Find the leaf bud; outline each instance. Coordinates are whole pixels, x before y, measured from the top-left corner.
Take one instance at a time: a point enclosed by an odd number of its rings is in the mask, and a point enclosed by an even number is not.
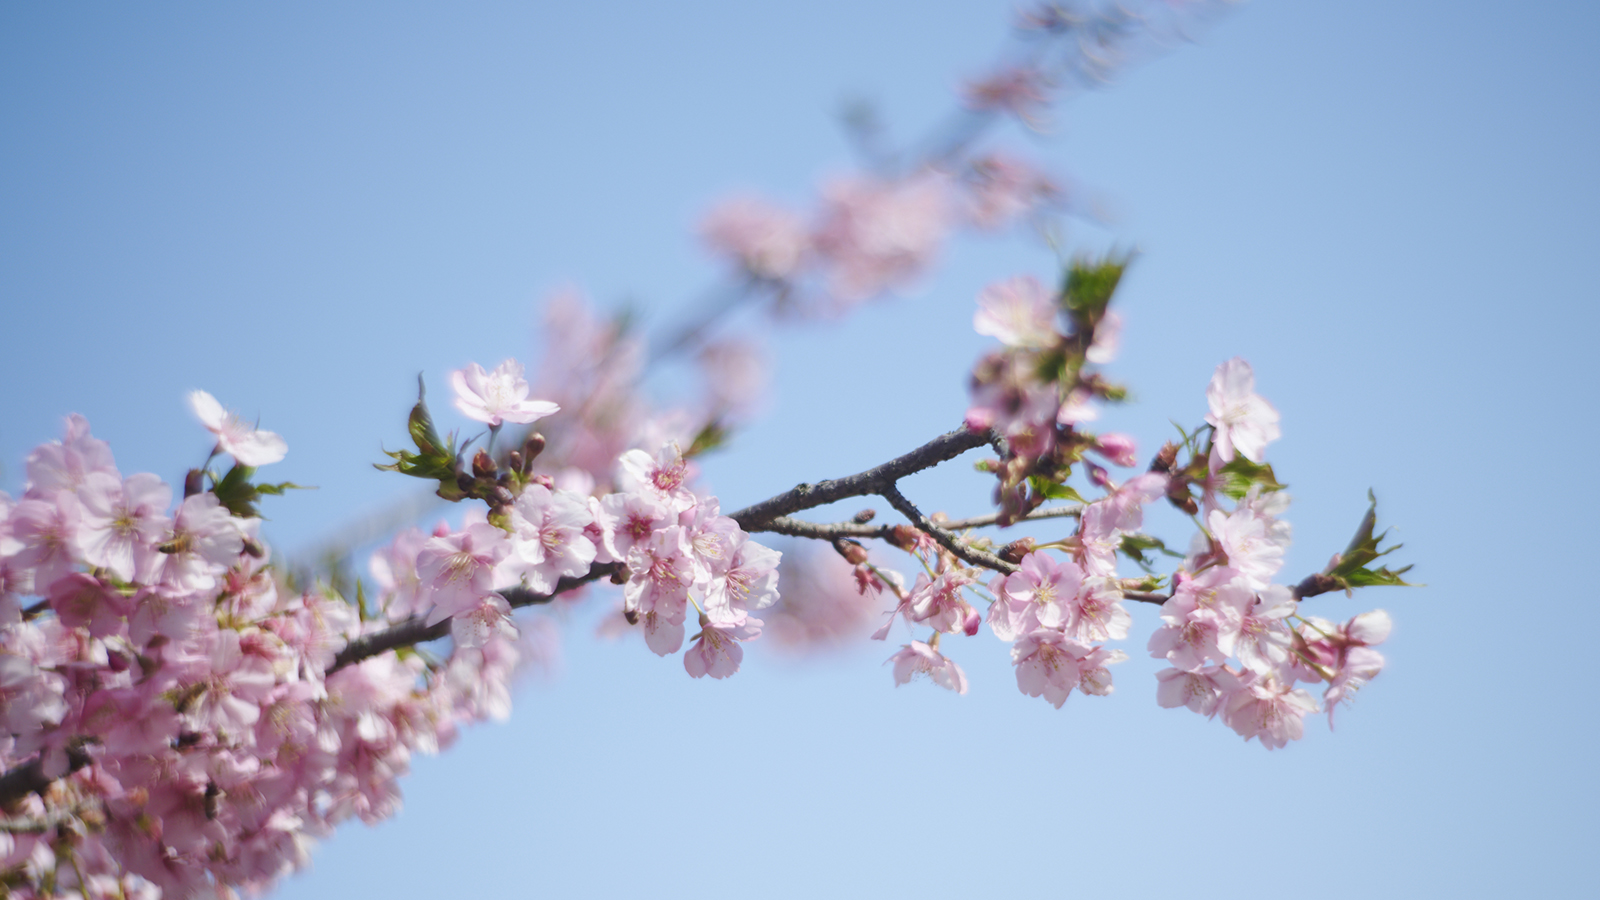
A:
[[[263,558],[265,554],[265,550],[259,542],[253,539],[246,539],[243,543],[243,551],[250,556],[257,559]]]
[[[868,508],[858,512],[852,517],[852,521],[857,524],[866,524],[870,522],[875,518],[876,514],[875,510]]]

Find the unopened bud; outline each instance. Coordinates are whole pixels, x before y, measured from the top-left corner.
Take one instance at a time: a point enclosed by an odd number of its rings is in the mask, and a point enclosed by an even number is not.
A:
[[[203,482],[204,476],[203,470],[199,469],[190,469],[186,475],[184,483],[184,495],[185,499],[199,494],[203,492],[204,486]]]
[[[887,538],[888,542],[899,549],[909,552],[915,549],[919,541],[919,534],[916,529],[908,525],[896,525],[891,530]]]
[[[964,631],[967,636],[974,636],[978,631],[982,621],[981,614],[974,609],[969,611],[964,622]]]
[[[625,609],[623,614],[629,625],[637,625],[639,621],[639,614],[637,610],[629,609]]]
[[[265,551],[262,545],[257,541],[253,539],[246,539],[243,543],[242,549],[245,553],[253,558],[259,559],[265,556]]]
[[[628,568],[620,568],[611,574],[609,581],[615,585],[624,585],[629,581],[630,574]],[[630,619],[630,623],[636,620]]]
[[[1189,482],[1182,478],[1174,478],[1169,482],[1166,494],[1169,501],[1174,506],[1191,515],[1198,513],[1198,505],[1189,490]]]
[[[546,447],[546,439],[540,433],[533,433],[528,436],[523,445],[522,450],[524,465],[531,464]]]
[[[515,499],[507,488],[501,485],[494,485],[489,492],[489,501],[493,507],[507,507],[513,504]]]
[[[479,449],[472,460],[472,470],[474,475],[480,478],[492,478],[497,470],[496,464],[486,451]]]
[[[1020,564],[1023,558],[1034,550],[1035,543],[1034,539],[1030,537],[1023,537],[1004,546],[999,553],[1000,558],[1012,564]]]
[[[1096,464],[1084,461],[1088,471],[1087,473],[1092,483],[1100,487],[1109,489],[1111,485],[1111,480],[1106,469]]]
[[[476,482],[475,478],[470,474],[465,472],[458,472],[456,479],[457,487],[465,493],[471,494],[473,492]]]
[[[1170,441],[1164,444],[1151,463],[1150,471],[1170,474],[1176,463],[1179,447],[1176,443]]]
[[[868,508],[858,512],[852,517],[852,521],[857,524],[866,524],[870,522],[875,518],[876,514],[875,510]]]
[[[841,538],[833,542],[834,549],[853,566],[858,566],[867,562],[868,554],[864,547],[857,541]]]
[[[524,467],[524,458],[521,452],[517,450],[513,450],[508,455],[508,465],[510,469],[516,472],[521,473]]]

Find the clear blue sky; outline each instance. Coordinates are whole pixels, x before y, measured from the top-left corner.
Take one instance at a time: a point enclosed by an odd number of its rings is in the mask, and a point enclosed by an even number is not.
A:
[[[524,685],[511,723],[476,728],[443,757],[418,761],[397,821],[342,829],[280,896],[986,896],[1017,893],[1259,897],[1578,896],[1592,890],[1597,734],[1589,598],[1597,329],[1594,248],[1600,241],[1600,9],[1580,2],[1257,3],[1059,113],[1051,135],[1004,134],[1094,190],[1116,217],[1108,228],[1077,227],[1074,246],[1133,245],[1144,251],[1121,299],[1128,323],[1119,373],[1138,397],[1115,421],[1153,447],[1173,419],[1198,421],[1209,371],[1228,356],[1246,355],[1284,422],[1272,459],[1296,498],[1290,574],[1313,570],[1345,542],[1373,487],[1426,588],[1316,599],[1332,619],[1383,606],[1397,621],[1387,668],[1331,734],[1318,721],[1302,743],[1272,754],[1188,713],[1157,709],[1144,643],[1156,617],[1141,608],[1112,699],[1073,698],[1061,712],[1016,692],[1004,646],[985,633],[953,650],[974,685],[962,698],[921,683],[894,690],[880,644],[800,665],[751,644],[746,670],[726,683],[695,682],[636,643],[599,644],[574,622],[557,679]],[[895,136],[915,136],[947,110],[958,79],[980,71],[1004,36],[1012,3],[820,2],[805,4],[233,4],[12,4],[0,9],[0,466],[0,486],[17,491],[27,450],[81,411],[128,471],[155,471],[175,483],[208,449],[181,398],[201,386],[286,437],[291,455],[273,474],[321,489],[267,504],[269,539],[299,551],[412,486],[369,466],[398,441],[418,370],[440,391],[448,369],[533,354],[537,304],[552,288],[573,282],[609,306],[631,298],[659,322],[715,276],[690,229],[699,211],[727,189],[756,188],[796,202],[851,160],[833,115],[847,95],[877,99]],[[1034,241],[980,239],[958,245],[921,293],[874,306],[837,328],[805,328],[774,341],[777,381],[769,413],[706,472],[727,507],[878,462],[954,425],[964,406],[964,374],[986,342],[969,331],[974,293],[987,282],[1023,272],[1050,278],[1054,256]],[[925,506],[976,512],[988,485],[960,465],[912,483]]]

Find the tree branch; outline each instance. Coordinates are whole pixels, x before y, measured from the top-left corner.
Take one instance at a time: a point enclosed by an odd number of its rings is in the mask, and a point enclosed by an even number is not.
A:
[[[449,634],[451,623],[449,619],[428,626],[424,617],[413,616],[386,629],[358,637],[350,641],[336,656],[326,674],[331,675],[341,669],[392,649],[441,638]],[[516,587],[498,591],[513,609],[548,603],[556,596],[613,574],[621,569],[622,563],[606,563],[593,566],[583,576],[562,578],[549,594],[538,594],[526,588]]]
[[[885,488],[892,488],[899,479],[950,460],[969,450],[989,444],[992,431],[974,432],[963,428],[945,434],[902,456],[861,473],[814,484],[800,484],[791,490],[729,514],[747,532],[767,531],[766,525],[779,517],[856,496],[881,495]]]
[[[934,523],[911,503],[893,483],[880,488],[879,493],[898,511],[904,515],[919,529],[933,537],[940,545],[968,563],[1008,574],[1019,571],[1020,567],[1004,560],[994,554],[965,545],[955,535]]]

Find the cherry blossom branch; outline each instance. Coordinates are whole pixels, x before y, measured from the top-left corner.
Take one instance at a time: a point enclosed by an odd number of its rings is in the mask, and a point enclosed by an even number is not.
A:
[[[751,533],[772,530],[768,526],[776,519],[798,512],[857,496],[882,495],[886,487],[892,489],[899,479],[932,467],[990,442],[993,434],[988,430],[977,432],[962,428],[942,435],[908,453],[861,473],[813,484],[803,483],[788,491],[729,514],[744,530]]]
[[[0,775],[0,807],[8,807],[30,793],[42,794],[56,779],[44,775],[44,758],[40,757]],[[92,760],[86,751],[76,746],[70,746],[66,749],[67,761],[67,770],[59,777],[63,777],[88,765]]]
[[[341,669],[387,651],[445,637],[450,633],[451,620],[447,619],[428,626],[423,617],[414,616],[385,629],[353,639],[337,654],[326,674],[331,675]],[[582,576],[561,578],[553,590],[545,594],[536,593],[526,588],[516,587],[497,591],[513,609],[548,603],[556,596],[613,574],[621,569],[622,563],[605,563],[594,566]]]
[[[903,495],[893,483],[883,487],[879,492],[895,509],[903,514],[920,530],[928,534],[943,547],[968,563],[1008,574],[1019,571],[1021,567],[1008,562],[993,554],[964,544],[952,533],[934,523]]]

